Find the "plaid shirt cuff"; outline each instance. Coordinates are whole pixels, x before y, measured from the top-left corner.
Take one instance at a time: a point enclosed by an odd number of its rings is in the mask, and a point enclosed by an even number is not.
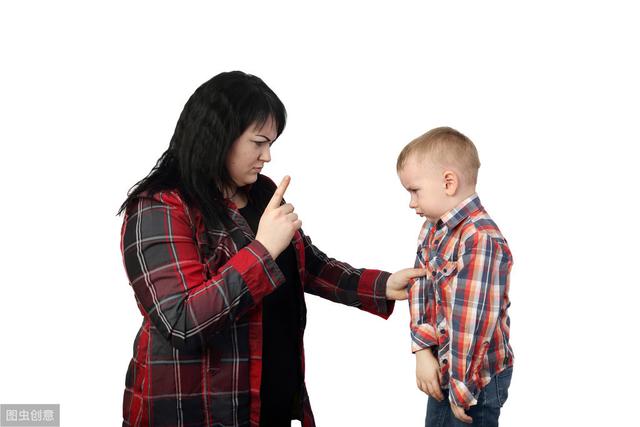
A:
[[[390,316],[393,311],[395,301],[386,299],[386,287],[387,281],[391,274],[387,272],[376,270],[372,270],[364,269],[361,274],[357,291],[362,309],[373,314],[375,314],[386,319]]]
[[[285,281],[283,274],[265,247],[258,240],[254,240],[236,253],[231,262],[233,266],[241,275],[243,280],[246,284],[255,303],[261,301],[264,297],[272,292]]]
[[[412,347],[412,352],[414,353],[423,349],[439,345],[436,337],[435,330],[430,324],[426,323],[418,325],[412,325],[411,329]]]
[[[451,378],[449,384],[449,397],[450,401],[466,410],[477,403],[477,399],[471,391],[464,382]]]

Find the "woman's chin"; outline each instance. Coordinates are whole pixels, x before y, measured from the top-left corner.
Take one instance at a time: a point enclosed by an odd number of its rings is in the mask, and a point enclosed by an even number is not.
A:
[[[258,173],[253,173],[245,177],[244,181],[244,185],[248,185],[252,184],[256,182],[258,178]]]

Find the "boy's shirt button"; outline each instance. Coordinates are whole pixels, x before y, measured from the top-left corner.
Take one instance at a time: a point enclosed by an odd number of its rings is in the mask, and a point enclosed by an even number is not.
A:
[[[442,362],[442,364],[447,364],[448,362],[448,360],[447,359],[443,359]]]
[[[445,329],[441,329],[439,330],[440,334],[445,334],[446,332],[446,330]]]

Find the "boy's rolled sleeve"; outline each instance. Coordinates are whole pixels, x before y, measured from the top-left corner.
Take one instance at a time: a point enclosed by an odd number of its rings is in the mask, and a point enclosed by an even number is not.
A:
[[[429,288],[428,282],[426,278],[421,277],[413,280],[409,292],[409,300],[411,320],[410,326],[412,342],[412,353],[434,346],[438,345],[435,326],[428,321],[434,317],[434,310],[435,310],[433,298],[429,298],[428,292]]]
[[[453,283],[451,295],[453,299],[450,329],[450,349],[451,353],[449,391],[450,401],[466,409],[477,403],[477,396],[485,385],[481,383],[479,371],[495,330],[501,309],[501,302],[504,297],[510,259],[503,251],[500,241],[482,233],[476,233],[464,242],[464,251],[458,259],[458,273]]]

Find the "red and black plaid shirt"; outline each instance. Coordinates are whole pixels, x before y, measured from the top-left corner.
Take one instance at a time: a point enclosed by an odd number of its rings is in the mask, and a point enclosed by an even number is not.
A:
[[[138,198],[126,211],[121,232],[121,248],[125,268],[144,320],[133,345],[133,356],[128,368],[123,403],[123,426],[222,426],[259,426],[262,340],[262,299],[285,281],[276,263],[258,240],[233,203],[228,202],[228,212],[235,228],[212,230],[205,227],[201,213],[187,207],[177,191],[167,191]],[[376,270],[357,269],[328,257],[314,246],[301,229],[293,239],[301,282],[305,291],[334,301],[353,306],[387,318],[393,310],[393,302],[385,299],[386,283],[389,273]],[[315,425],[305,386],[303,381],[299,411],[303,427]],[[301,341],[305,322],[303,308],[300,331]],[[304,352],[301,348],[301,365],[304,373]]]

